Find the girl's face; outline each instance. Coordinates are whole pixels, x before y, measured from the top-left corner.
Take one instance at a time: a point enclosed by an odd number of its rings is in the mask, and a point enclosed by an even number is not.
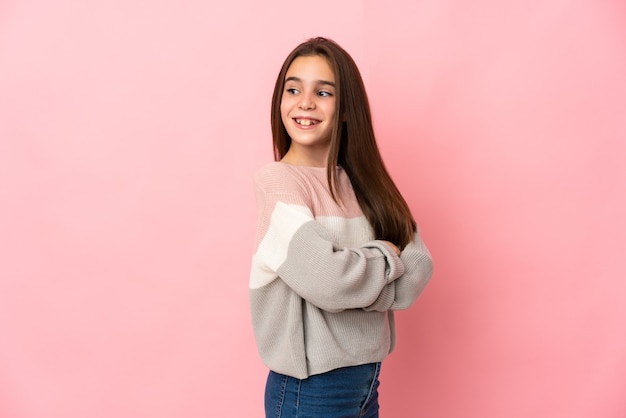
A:
[[[326,59],[321,56],[300,56],[292,62],[286,74],[280,109],[282,121],[291,139],[291,145],[283,160],[290,163],[306,165],[326,166],[332,130],[334,125],[334,115],[336,103],[335,96],[335,78],[332,70]]]

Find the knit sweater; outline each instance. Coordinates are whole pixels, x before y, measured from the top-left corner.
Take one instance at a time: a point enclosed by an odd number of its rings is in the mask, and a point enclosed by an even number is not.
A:
[[[273,162],[261,168],[254,177],[258,209],[258,221],[255,252],[252,259],[250,279],[250,301],[253,327],[260,355],[264,363],[273,371],[302,379],[337,368],[381,361],[395,348],[394,310],[406,309],[415,301],[429,280],[432,272],[431,257],[418,232],[399,257],[386,243],[374,239],[373,229],[361,211],[347,174],[341,167],[337,168],[339,204],[333,200],[327,183],[326,168],[295,166],[280,162]]]

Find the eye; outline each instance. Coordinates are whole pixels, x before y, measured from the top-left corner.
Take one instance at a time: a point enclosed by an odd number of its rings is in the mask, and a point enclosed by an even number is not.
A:
[[[319,91],[318,94],[321,97],[332,97],[333,95],[333,94],[327,91]]]
[[[299,93],[299,90],[295,88],[289,88],[285,89],[286,92],[292,95],[294,95]]]

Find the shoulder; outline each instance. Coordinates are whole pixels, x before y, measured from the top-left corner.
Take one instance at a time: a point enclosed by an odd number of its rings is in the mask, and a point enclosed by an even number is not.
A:
[[[290,165],[279,162],[271,162],[261,167],[254,175],[254,182],[256,187],[269,194],[300,194],[306,189],[304,180],[301,174]]]
[[[308,194],[306,184],[298,173],[293,170],[290,165],[275,161],[262,166],[254,175],[254,185],[258,192],[264,195],[287,196],[299,196],[298,201]]]
[[[262,182],[271,181],[276,178],[279,178],[287,174],[288,169],[288,165],[275,161],[266,164],[257,170],[254,175],[255,182]]]
[[[294,205],[311,208],[311,191],[307,181],[301,174],[290,165],[278,162],[272,162],[260,168],[254,175],[254,183],[257,201],[260,207],[262,207],[264,212],[271,213],[279,202],[289,205]]]

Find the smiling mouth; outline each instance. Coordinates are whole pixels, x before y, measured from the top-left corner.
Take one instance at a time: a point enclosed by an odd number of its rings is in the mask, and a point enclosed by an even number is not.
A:
[[[308,119],[304,119],[294,118],[294,120],[298,125],[305,126],[311,126],[320,123],[320,121],[316,120]]]

